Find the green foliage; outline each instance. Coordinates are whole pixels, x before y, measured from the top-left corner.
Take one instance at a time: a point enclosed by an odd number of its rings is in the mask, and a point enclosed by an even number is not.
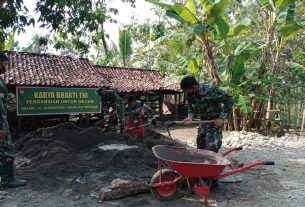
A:
[[[194,59],[189,60],[188,64],[188,68],[190,73],[195,75],[198,74],[198,73],[200,70],[198,65],[196,59],[192,58]]]
[[[234,96],[234,100],[237,106],[240,110],[242,112],[245,114],[247,114],[251,112],[251,102],[249,97],[241,95],[236,95],[238,96]]]
[[[303,28],[303,27],[296,22],[294,21],[288,21],[290,22],[285,22],[282,26],[278,28],[278,34],[283,37],[291,37],[297,34],[299,32],[297,31]]]
[[[250,26],[251,22],[252,21],[248,18],[246,18],[241,21],[235,26],[231,28],[230,29],[228,35],[228,37],[234,37],[238,35],[242,30],[246,29]]]
[[[235,84],[239,84],[240,82],[240,78],[245,74],[245,70],[244,57],[241,55],[236,55],[238,56],[234,56],[233,66],[233,70],[231,76],[231,82]]]
[[[3,42],[1,43],[0,41],[0,50],[9,50],[13,49],[13,48],[15,41],[15,31],[14,31],[9,35],[8,40],[8,42],[7,43]]]
[[[120,56],[123,62],[123,64],[124,68],[127,64],[127,59],[132,53],[132,41],[131,36],[129,32],[125,30],[120,30],[119,33],[119,48]]]
[[[304,83],[305,83],[305,66],[299,64],[294,62],[286,62],[286,64],[291,70],[292,74]]]
[[[152,27],[152,32],[153,32],[150,39],[153,40],[155,40],[165,35],[165,27],[164,23],[160,22],[156,24],[153,24]]]
[[[192,13],[193,14],[196,16],[197,14],[196,4],[195,4],[194,0],[186,0],[186,6]]]
[[[37,34],[35,34],[32,39],[32,43],[31,43],[26,47],[21,50],[24,52],[41,53],[46,51],[47,49],[47,42],[46,38],[43,37]]]
[[[176,4],[172,5],[161,3],[157,0],[146,0],[146,1],[154,4],[157,5],[166,10],[166,15],[170,17],[174,18],[183,24],[186,23],[191,24],[191,25],[196,23],[199,21],[193,13],[186,7],[179,3],[174,3]]]
[[[10,38],[11,34],[11,31],[17,31],[18,33],[25,30],[24,29],[25,27],[30,25],[34,25],[34,19],[29,16],[28,15],[28,11],[23,2],[23,0],[6,0],[4,3],[2,8],[0,8],[0,26],[1,24],[0,31],[0,45],[4,45],[7,38]]]

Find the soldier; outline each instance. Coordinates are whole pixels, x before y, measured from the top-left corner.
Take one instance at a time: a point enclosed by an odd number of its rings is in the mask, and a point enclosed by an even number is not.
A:
[[[131,137],[144,137],[144,135],[145,129],[143,125],[144,123],[144,118],[143,120],[144,112],[147,111],[152,117],[151,124],[155,126],[156,124],[156,117],[154,113],[154,110],[151,108],[146,104],[140,101],[136,100],[135,96],[131,95],[130,94],[127,98],[127,105],[125,106],[125,110],[129,117],[127,125],[127,132]],[[128,130],[128,128],[135,128],[133,129]]]
[[[123,131],[125,127],[125,115],[124,110],[125,112],[124,106],[124,102],[122,98],[118,96],[116,92],[113,90],[108,90],[104,87],[100,87],[96,92],[101,98],[102,108],[105,118],[106,119],[108,119],[108,123],[105,124],[105,127],[104,132],[106,132],[110,129],[109,122],[113,121],[117,117],[119,121],[120,132],[124,132]],[[111,107],[113,111],[109,112],[109,110]]]
[[[227,93],[212,85],[206,84],[199,84],[193,76],[185,76],[181,81],[180,85],[182,90],[187,94],[187,98],[189,107],[188,113],[188,117],[184,119],[184,124],[188,125],[192,122],[193,116],[199,113],[201,120],[215,120],[214,124],[208,124],[200,125],[198,129],[197,138],[197,149],[204,149],[216,152],[218,152],[222,144],[222,128],[224,121],[229,118],[232,106],[233,106],[233,99]]]
[[[187,98],[189,107],[188,113],[188,117],[183,120],[185,125],[191,124],[193,118],[196,114],[200,115],[201,120],[215,120],[213,124],[201,124],[198,129],[197,136],[197,149],[203,149],[213,151],[217,153],[222,145],[222,128],[224,121],[229,118],[230,114],[233,104],[233,99],[227,93],[212,85],[206,84],[199,84],[193,76],[185,76],[181,81],[180,86],[183,91],[187,94]],[[212,179],[211,188],[215,188],[219,185],[217,179]],[[206,183],[211,181],[209,179],[205,179]]]
[[[14,176],[14,160],[15,156],[12,150],[12,142],[9,130],[9,126],[6,118],[7,108],[7,96],[8,92],[4,80],[0,77],[0,170],[1,184],[5,186],[12,187],[17,187],[27,185],[27,181],[25,180],[16,179]],[[4,74],[5,70],[5,65],[8,61],[8,58],[4,54],[0,52],[0,74]]]

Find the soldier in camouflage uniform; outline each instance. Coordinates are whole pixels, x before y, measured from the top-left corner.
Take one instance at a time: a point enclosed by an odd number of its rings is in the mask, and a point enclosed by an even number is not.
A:
[[[216,120],[213,124],[200,125],[198,129],[197,138],[197,149],[204,149],[216,152],[218,152],[222,144],[222,127],[225,120],[229,118],[232,106],[233,106],[233,99],[227,93],[212,85],[204,84],[199,84],[193,76],[187,76],[182,79],[180,86],[182,90],[187,93],[187,98],[189,106],[188,117],[184,119],[184,124],[189,125],[196,114],[200,115],[201,120]]]
[[[117,117],[119,121],[120,132],[124,132],[123,131],[125,127],[125,111],[124,102],[122,98],[118,96],[116,92],[113,90],[108,90],[104,87],[100,87],[96,92],[101,98],[102,108],[104,115],[109,119],[113,119],[108,121],[112,121]],[[105,128],[104,132],[107,132],[110,128],[109,124],[105,124]],[[109,110],[111,106],[112,110],[109,115]]]
[[[12,187],[17,187],[26,185],[27,181],[14,178],[14,160],[15,156],[12,150],[12,142],[9,130],[9,126],[6,118],[7,102],[7,96],[8,92],[3,78],[0,78],[0,169],[1,185]],[[8,61],[8,58],[4,54],[0,52],[0,74],[4,74],[5,70],[5,65]]]

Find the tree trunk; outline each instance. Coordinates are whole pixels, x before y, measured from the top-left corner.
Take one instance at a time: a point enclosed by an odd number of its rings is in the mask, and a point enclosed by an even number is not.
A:
[[[102,29],[101,33],[101,37],[103,46],[106,56],[107,56],[109,51],[108,48],[106,40],[104,26],[104,21],[101,26],[101,31]],[[104,8],[105,7],[104,2],[105,4],[104,0],[100,0],[99,3],[100,7]]]
[[[1,9],[3,5],[5,1],[6,0],[0,0],[0,7]]]
[[[264,76],[266,72],[266,66],[269,55],[270,57],[270,52],[269,52],[272,45],[273,36],[275,29],[275,21],[272,26],[271,26],[269,30],[267,39],[266,44],[267,42],[266,47],[263,52],[261,59],[261,62],[258,73],[258,79],[262,79]],[[257,98],[255,96],[252,98],[251,105],[252,110],[248,118],[248,120],[246,126],[246,130],[248,130],[251,125],[252,125],[254,116],[254,112],[256,109],[258,102]],[[256,85],[255,91],[256,93],[260,92],[261,88],[260,85]]]
[[[218,86],[220,85],[220,79],[218,75],[218,71],[214,58],[212,51],[212,47],[210,46],[209,42],[205,37],[203,33],[200,37],[201,43],[203,43],[203,53],[205,62],[204,63],[206,66],[208,70],[209,77],[213,80],[215,85]]]
[[[102,42],[103,46],[106,56],[107,56],[109,52],[107,44],[105,35],[103,25],[102,28],[103,31],[101,37],[102,35],[101,39],[102,37]]]
[[[274,77],[278,74],[279,74],[281,59],[280,60],[281,47],[281,43],[282,39],[276,34],[275,33],[276,45],[276,52],[275,59],[271,73],[272,77]],[[271,85],[270,89],[269,90],[269,95],[267,108],[266,117],[267,125],[270,125],[271,119],[271,113],[273,100],[272,99],[275,91],[274,86],[275,85]]]
[[[238,111],[236,110],[238,110],[234,104],[233,109],[233,119],[232,117],[233,121],[234,129],[235,131],[239,131],[240,129],[238,121],[238,116],[239,118],[238,113]]]

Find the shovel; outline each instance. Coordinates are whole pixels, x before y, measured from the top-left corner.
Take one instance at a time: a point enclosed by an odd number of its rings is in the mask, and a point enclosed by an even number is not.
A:
[[[185,123],[182,121],[167,121],[164,123],[167,128],[177,124],[178,125],[182,125]],[[203,120],[199,121],[192,121],[191,124],[211,124],[215,122],[215,120]]]
[[[148,126],[152,123],[145,123],[147,124],[138,125],[140,126],[127,128],[125,130],[127,131],[139,128],[147,126]]]
[[[172,136],[171,135],[169,128],[170,127],[177,124],[177,125],[180,124],[178,125],[182,125],[185,123],[182,121],[167,121],[164,123],[167,129],[168,134],[170,139],[173,140],[174,140]],[[203,120],[199,121],[192,121],[191,124],[211,124],[215,122],[215,120]]]

